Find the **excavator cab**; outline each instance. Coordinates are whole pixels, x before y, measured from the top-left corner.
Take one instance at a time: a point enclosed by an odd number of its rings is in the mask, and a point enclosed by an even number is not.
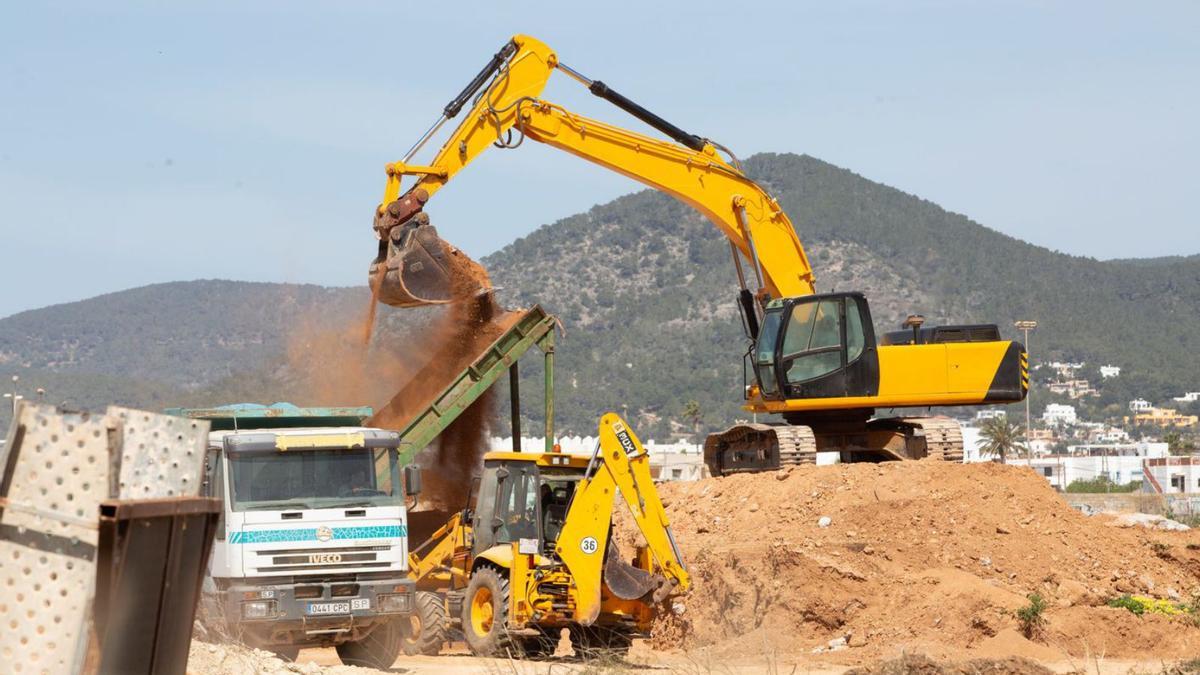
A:
[[[770,302],[764,312],[758,337],[752,354],[754,370],[762,397],[767,400],[861,396],[873,396],[878,390],[879,366],[875,334],[867,301],[860,292],[842,292],[781,299]]]

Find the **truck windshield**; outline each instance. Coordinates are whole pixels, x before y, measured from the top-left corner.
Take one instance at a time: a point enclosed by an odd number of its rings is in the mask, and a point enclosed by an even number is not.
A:
[[[229,456],[232,493],[232,510],[237,511],[262,510],[288,510],[403,505],[403,497],[396,449],[361,449],[351,449],[258,453]]]

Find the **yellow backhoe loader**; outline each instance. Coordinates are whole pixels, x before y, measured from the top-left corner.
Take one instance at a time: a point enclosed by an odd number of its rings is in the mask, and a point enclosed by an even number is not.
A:
[[[1021,343],[1002,339],[996,325],[924,326],[922,317],[913,315],[901,329],[877,337],[866,297],[856,292],[816,294],[814,273],[792,223],[774,197],[743,173],[737,158],[720,144],[680,129],[605,85],[565,65],[545,43],[519,34],[506,43],[400,162],[388,165],[385,195],[375,214],[374,227],[381,244],[369,278],[382,303],[406,306],[445,302],[453,297],[454,275],[473,265],[438,237],[423,210],[431,196],[489,147],[516,148],[526,139],[560,149],[634,179],[673,196],[701,212],[728,238],[739,286],[738,303],[750,346],[745,356],[750,374],[744,393],[746,411],[781,415],[782,421],[738,425],[706,439],[705,458],[713,474],[772,469],[782,464],[813,463],[818,450],[839,451],[843,462],[935,457],[953,461],[962,459],[962,436],[957,422],[945,417],[875,417],[876,409],[1009,403],[1023,400],[1028,389],[1027,356]],[[584,117],[538,97],[556,69],[671,139],[665,141]],[[425,144],[469,103],[467,114],[428,165],[409,163]],[[401,193],[401,180],[413,175],[416,182]]]
[[[418,613],[405,631],[404,648],[409,655],[438,653],[451,629],[460,629],[470,650],[477,655],[537,656],[553,654],[562,628],[568,628],[576,652],[598,650],[627,651],[634,637],[645,634],[669,598],[687,592],[690,581],[670,531],[668,520],[651,477],[648,456],[633,431],[613,412],[600,419],[598,445],[591,456],[560,453],[492,452],[485,455],[474,507],[459,513],[410,554],[410,576],[416,581]],[[612,540],[614,502],[619,491],[643,540],[632,555],[632,564],[622,559]]]

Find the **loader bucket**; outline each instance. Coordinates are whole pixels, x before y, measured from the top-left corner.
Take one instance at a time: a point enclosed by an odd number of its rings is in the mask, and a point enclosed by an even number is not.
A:
[[[488,278],[483,268],[461,251],[441,239],[423,213],[403,224],[392,228],[385,245],[381,245],[381,255],[372,263],[369,274],[369,282],[374,296],[378,301],[391,306],[408,307],[443,304],[470,297],[489,287]]]

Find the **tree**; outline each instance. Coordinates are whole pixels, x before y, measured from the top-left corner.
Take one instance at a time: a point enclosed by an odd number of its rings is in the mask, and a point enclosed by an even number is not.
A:
[[[693,399],[687,401],[684,405],[682,412],[682,417],[687,420],[691,421],[694,433],[699,435],[701,427],[703,412],[699,402]]]
[[[1012,452],[1029,451],[1023,442],[1025,438],[1025,430],[1020,424],[1008,422],[1007,418],[997,417],[985,421],[981,428],[981,437],[984,443],[980,450],[982,456],[998,456],[1002,462],[1006,461],[1008,453]]]
[[[1188,455],[1193,453],[1196,449],[1195,443],[1191,439],[1185,438],[1178,430],[1171,430],[1164,434],[1163,439],[1168,445],[1168,450],[1171,455]]]

